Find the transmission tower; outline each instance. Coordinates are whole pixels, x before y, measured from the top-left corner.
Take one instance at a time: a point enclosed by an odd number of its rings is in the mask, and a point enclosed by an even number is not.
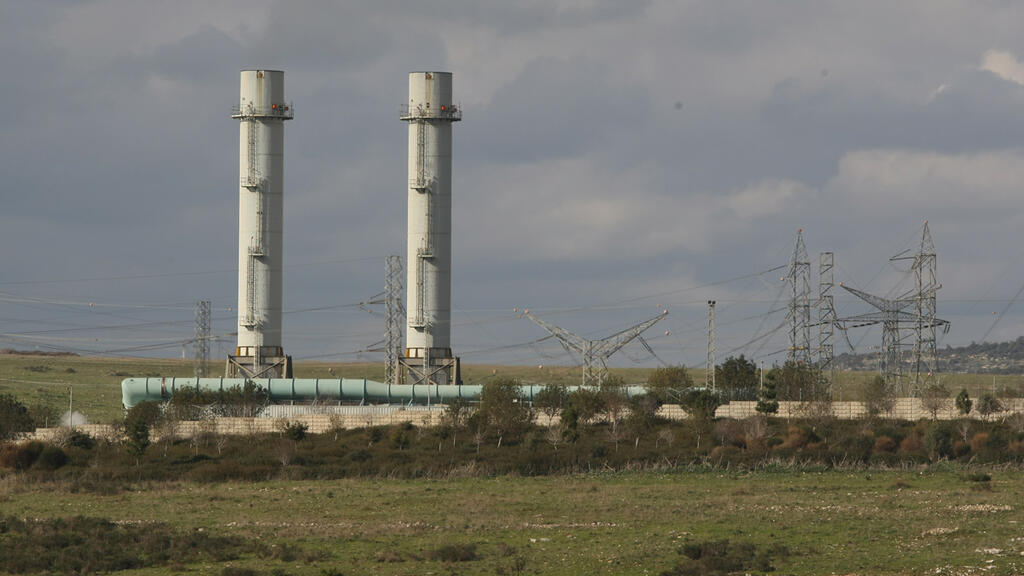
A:
[[[842,288],[874,307],[877,311],[845,318],[842,321],[855,328],[881,323],[883,327],[882,350],[879,369],[889,388],[902,392],[902,368],[900,344],[900,324],[908,325],[916,321],[912,313],[906,311],[914,302],[914,297],[905,297],[890,299],[874,295],[841,284]]]
[[[705,377],[705,386],[713,391],[715,390],[715,369],[716,365],[715,352],[715,306],[716,302],[709,299],[708,304],[709,309],[708,314],[708,334],[707,355]]]
[[[389,384],[398,384],[402,371],[400,365],[400,361],[402,357],[403,327],[406,312],[402,300],[404,288],[402,282],[403,269],[401,257],[397,255],[389,255],[386,260],[386,282],[385,293],[386,327],[385,349],[386,355],[386,366],[385,381]]]
[[[402,278],[403,270],[401,257],[396,255],[388,255],[385,264],[385,290],[360,303],[360,308],[372,314],[378,314],[371,306],[384,304],[385,310],[385,331],[384,338],[365,348],[365,352],[385,352],[385,382],[389,384],[399,384],[405,372],[401,369],[403,330],[405,311],[402,301],[403,291]]]
[[[194,373],[195,377],[199,378],[208,376],[208,369],[211,333],[211,302],[208,300],[198,300],[195,304],[195,330],[193,342],[194,362]]]
[[[819,286],[818,309],[818,367],[819,379],[830,392],[835,381],[834,350],[834,340],[836,320],[833,291],[834,287],[834,252],[820,252],[819,257]]]
[[[547,331],[559,341],[568,353],[580,355],[583,365],[582,385],[601,385],[608,376],[606,360],[612,355],[634,339],[640,338],[641,334],[668,314],[667,309],[655,317],[639,323],[602,339],[590,340],[531,315],[527,309],[523,315]]]
[[[937,371],[936,348],[936,293],[939,287],[936,278],[936,252],[932,240],[927,220],[923,227],[919,249],[915,257],[913,266],[916,292],[915,305],[915,315],[916,319],[914,356],[915,366],[915,389],[919,391],[932,384]],[[944,326],[948,330],[948,323]]]
[[[809,366],[811,358],[810,335],[810,264],[802,235],[802,229],[798,229],[796,242],[790,262],[789,270],[785,279],[791,286],[791,294],[787,319],[790,327],[789,339],[790,345],[786,359]]]

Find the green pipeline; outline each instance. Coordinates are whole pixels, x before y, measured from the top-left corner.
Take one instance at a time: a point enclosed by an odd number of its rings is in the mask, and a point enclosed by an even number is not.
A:
[[[406,384],[394,385],[363,379],[251,379],[252,384],[269,391],[271,403],[298,402],[337,402],[363,404],[443,404],[455,398],[477,399],[483,387],[479,385],[422,385]],[[130,408],[140,402],[149,401],[166,401],[176,392],[188,389],[203,392],[217,392],[243,387],[247,380],[242,378],[168,378],[128,378],[122,381],[122,401],[125,408]],[[542,385],[521,385],[519,394],[524,400],[532,402],[536,394],[540,393],[546,386]],[[628,386],[623,389],[628,397],[646,394],[645,386]],[[571,393],[580,386],[566,386],[566,390]]]

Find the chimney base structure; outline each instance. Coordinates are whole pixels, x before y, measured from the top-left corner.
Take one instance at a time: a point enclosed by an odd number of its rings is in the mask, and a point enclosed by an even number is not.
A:
[[[451,224],[452,124],[461,120],[461,110],[452,100],[452,74],[447,72],[411,72],[409,76],[409,98],[402,111],[401,120],[408,122],[408,225],[406,303],[407,318],[406,345],[402,360],[402,379],[411,384],[461,384],[460,361],[453,355],[450,344],[451,326]]]
[[[227,357],[226,376],[249,378],[290,378],[292,374],[291,358],[284,353],[282,342],[282,326],[283,135],[284,122],[293,118],[292,106],[284,100],[284,72],[272,70],[242,70],[241,76],[240,101],[232,110],[232,118],[240,120],[239,192],[238,297],[237,347],[234,354]]]

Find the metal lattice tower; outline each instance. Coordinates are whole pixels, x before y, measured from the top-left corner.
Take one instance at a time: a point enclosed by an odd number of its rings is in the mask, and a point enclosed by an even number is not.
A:
[[[194,374],[196,378],[208,377],[209,367],[211,329],[211,300],[198,300],[195,304],[195,330],[193,342],[194,362]]]
[[[606,362],[608,358],[631,341],[640,337],[642,333],[662,319],[668,314],[667,309],[655,317],[644,321],[599,340],[590,340],[542,320],[532,315],[526,310],[523,315],[547,331],[559,341],[565,350],[571,354],[576,354],[581,357],[583,364],[582,385],[601,385],[607,377],[608,373]]]
[[[819,285],[818,310],[818,378],[830,391],[835,381],[834,350],[834,340],[836,320],[836,315],[834,307],[834,252],[820,252],[819,257]]]
[[[716,366],[715,351],[715,306],[716,302],[709,299],[708,304],[709,309],[708,314],[708,334],[707,355],[705,376],[705,386],[713,391],[715,388],[715,370]]]
[[[915,373],[915,387],[917,392],[931,384],[937,371],[936,354],[936,293],[939,287],[936,278],[936,253],[927,221],[925,221],[923,228],[919,249],[914,259],[913,270],[915,274],[915,340],[914,351]]]
[[[401,373],[400,360],[403,356],[402,348],[403,344],[403,326],[406,312],[402,301],[404,288],[402,280],[403,270],[401,256],[391,255],[386,258],[386,278],[385,295],[386,327],[385,349],[386,355],[386,366],[385,383],[398,385]]]
[[[854,328],[881,323],[883,327],[882,342],[882,350],[879,368],[881,373],[890,389],[903,392],[901,353],[900,346],[900,323],[906,325],[915,321],[914,316],[906,310],[915,303],[913,297],[905,297],[890,299],[874,295],[840,284],[842,288],[876,308],[878,311],[842,319],[846,323],[852,323]]]
[[[785,279],[791,286],[791,294],[788,315],[790,345],[787,356],[787,360],[809,365],[811,360],[810,331],[810,264],[802,235],[802,229],[798,229],[796,242],[790,262],[789,270]]]

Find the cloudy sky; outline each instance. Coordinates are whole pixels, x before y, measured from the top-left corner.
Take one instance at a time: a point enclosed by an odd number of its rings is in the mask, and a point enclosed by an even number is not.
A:
[[[454,346],[467,363],[572,364],[555,343],[528,344],[545,333],[514,312],[525,307],[568,329],[596,339],[669,309],[671,314],[648,334],[662,361],[704,365],[707,299],[717,299],[718,357],[741,352],[769,363],[784,359],[786,286],[781,281],[799,227],[804,231],[815,289],[818,252],[835,252],[836,280],[881,295],[896,295],[913,286],[905,264],[888,258],[915,246],[927,218],[938,251],[939,313],[954,324],[940,346],[1013,339],[1024,332],[1024,303],[1013,303],[1024,282],[1024,29],[1024,4],[1008,1],[617,1],[423,2],[139,1],[0,2],[0,41],[4,118],[0,134],[0,346],[128,356],[177,355],[193,329],[193,301],[212,300],[218,356],[233,347],[236,278],[238,125],[228,115],[237,98],[240,68],[283,69],[297,118],[287,124],[285,140],[285,347],[296,359],[353,360],[380,337],[384,321],[356,306],[383,289],[384,257],[404,251],[407,131],[398,117],[410,70],[451,70],[465,120],[454,127]],[[644,349],[632,345],[616,360],[619,365],[655,365]],[[850,332],[860,352],[880,343],[879,330]],[[866,305],[837,294],[839,316],[868,312]]]

